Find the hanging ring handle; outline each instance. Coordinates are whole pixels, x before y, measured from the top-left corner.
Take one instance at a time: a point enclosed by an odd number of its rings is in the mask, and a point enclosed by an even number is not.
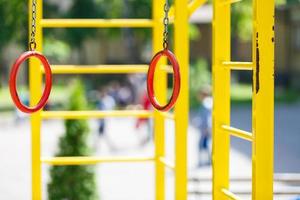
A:
[[[48,100],[51,91],[52,85],[52,74],[49,62],[48,61],[45,56],[38,52],[34,51],[28,51],[23,53],[18,57],[18,58],[14,64],[11,71],[9,83],[10,92],[12,99],[19,110],[26,113],[33,113],[38,111],[43,108],[46,104]],[[20,67],[23,62],[30,57],[35,57],[39,59],[43,65],[45,72],[45,86],[44,91],[41,98],[36,106],[32,107],[28,107],[23,104],[18,96],[16,83],[17,75]]]
[[[163,111],[167,111],[171,109],[174,105],[176,102],[180,92],[180,88],[181,82],[179,65],[177,60],[175,56],[170,50],[166,49],[164,49],[156,54],[153,58],[150,64],[147,76],[147,90],[149,99],[152,105],[158,110]],[[162,56],[166,56],[171,63],[173,70],[173,77],[174,75],[173,82],[173,90],[172,95],[169,101],[166,105],[161,105],[158,101],[155,96],[154,87],[154,76],[156,67],[158,62]]]

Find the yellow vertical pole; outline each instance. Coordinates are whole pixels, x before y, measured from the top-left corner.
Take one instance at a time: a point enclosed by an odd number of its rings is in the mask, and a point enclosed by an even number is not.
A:
[[[165,166],[160,162],[159,158],[164,157],[165,153],[165,134],[164,136],[165,128],[165,121],[163,117],[160,112],[156,111],[154,113],[154,132],[155,154],[155,169],[156,177],[155,175],[156,189],[156,200],[165,200]],[[163,26],[162,22],[163,16],[164,0],[153,0],[153,19],[154,23],[153,30],[153,55],[157,53],[158,51],[162,50],[163,32]],[[161,103],[165,103],[166,99],[167,82],[167,78],[166,73],[162,70],[156,70],[155,77],[155,92],[158,99]],[[159,65],[167,63],[163,58],[159,63]]]
[[[255,200],[261,199],[268,200],[273,200],[273,170],[274,144],[274,0],[254,0],[254,20],[253,27],[254,25],[253,38],[253,62],[256,63],[253,75],[253,123],[253,134],[254,138],[252,150],[253,150],[253,192],[252,199]]]
[[[220,129],[221,125],[230,125],[230,70],[221,66],[222,61],[230,61],[230,4],[224,4],[222,0],[214,0],[213,3],[214,12],[213,21],[213,67],[212,71],[213,81],[213,135],[212,163],[213,165],[213,199],[218,200],[229,199],[222,194],[221,189],[229,187],[229,160],[230,138],[228,134]]]
[[[41,193],[42,189],[41,182],[41,177],[40,148],[40,138],[41,118],[40,111],[31,115],[31,142],[32,150],[31,148],[32,156],[32,199],[35,200],[39,200],[43,198]],[[41,96],[42,81],[42,77],[40,67],[40,62],[36,59],[29,59],[29,74],[30,96],[30,104],[35,105],[39,100]],[[37,0],[36,27],[36,35],[37,51],[42,51],[42,29],[40,25],[40,22],[42,18],[42,0]],[[31,32],[31,26],[32,4],[32,0],[29,0],[29,37]]]
[[[187,130],[188,126],[189,92],[189,33],[188,29],[189,25],[188,16],[188,0],[175,0],[175,9],[174,32],[175,39],[174,37],[175,54],[177,58],[180,65],[181,77],[181,90],[175,108],[175,200],[187,200]]]

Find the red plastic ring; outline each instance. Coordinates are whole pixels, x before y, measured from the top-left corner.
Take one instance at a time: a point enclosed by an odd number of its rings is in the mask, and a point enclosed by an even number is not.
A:
[[[52,74],[49,62],[48,61],[45,56],[38,52],[34,51],[28,51],[23,53],[18,57],[18,58],[14,64],[11,71],[9,83],[11,97],[15,104],[17,108],[23,112],[28,113],[33,113],[43,108],[46,104],[48,100],[51,91],[52,85]],[[35,57],[39,59],[42,63],[45,71],[45,88],[41,98],[37,105],[34,107],[28,107],[23,104],[20,99],[17,92],[16,80],[20,65],[27,59],[31,57]]]
[[[176,102],[180,92],[180,83],[181,85],[180,70],[179,65],[175,56],[170,50],[166,49],[159,52],[155,55],[150,63],[150,64],[147,76],[147,90],[150,102],[157,110],[163,111],[167,111],[171,109],[174,105]],[[173,84],[173,90],[172,95],[169,101],[166,105],[160,105],[158,101],[155,96],[154,87],[154,76],[156,67],[158,62],[162,56],[166,56],[171,63],[173,70],[173,77],[174,75]]]

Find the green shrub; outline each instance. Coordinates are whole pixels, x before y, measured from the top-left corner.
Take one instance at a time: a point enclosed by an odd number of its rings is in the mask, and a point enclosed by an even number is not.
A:
[[[53,166],[50,170],[51,181],[48,184],[48,200],[94,200],[98,199],[94,169],[94,166]],[[60,138],[59,143],[59,151],[56,156],[87,156],[92,152],[88,146],[87,141],[89,133],[89,129],[88,124],[86,120],[65,120],[65,134]],[[70,97],[68,109],[73,111],[86,109],[87,105],[86,100],[84,94],[84,88],[79,80],[74,82]]]

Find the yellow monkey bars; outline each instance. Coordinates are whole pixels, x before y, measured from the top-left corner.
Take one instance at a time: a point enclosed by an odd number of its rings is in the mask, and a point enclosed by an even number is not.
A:
[[[274,140],[273,129],[274,124],[273,120],[274,114],[274,40],[274,0],[253,0],[253,17],[252,62],[241,62],[231,61],[230,49],[231,30],[231,4],[239,2],[241,0],[214,0],[213,39],[213,94],[214,98],[213,119],[213,153],[212,157],[213,165],[213,199],[218,200],[240,200],[241,198],[234,194],[229,189],[229,161],[230,137],[233,136],[252,142],[252,200],[269,200],[273,199],[273,145]],[[252,119],[252,133],[235,128],[230,126],[230,76],[231,70],[251,70],[253,73],[253,88]]]
[[[32,137],[32,199],[37,200],[42,198],[41,179],[41,164],[58,165],[80,165],[117,162],[154,162],[156,175],[156,200],[165,200],[165,167],[174,170],[175,174],[175,194],[176,200],[185,200],[187,196],[186,143],[186,137],[188,118],[188,46],[188,17],[189,9],[195,10],[196,6],[192,6],[188,5],[188,0],[175,0],[174,9],[178,10],[173,14],[175,31],[174,33],[175,37],[174,43],[176,55],[181,66],[182,84],[182,92],[179,97],[174,113],[163,113],[156,111],[137,110],[115,111],[41,111],[36,113],[31,116]],[[42,119],[74,119],[103,118],[105,117],[145,117],[154,119],[155,152],[153,157],[63,157],[41,158],[41,147],[40,140]],[[36,27],[36,34],[37,50],[42,52],[43,32],[44,28],[122,28],[152,28],[153,32],[153,54],[162,49],[162,39],[163,27],[162,22],[164,1],[160,0],[153,0],[153,19],[43,19],[42,0],[37,0]],[[148,65],[89,65],[85,66],[65,65],[51,65],[53,74],[104,74],[127,73],[147,73]],[[41,94],[43,69],[37,70],[36,68],[39,64],[36,60],[30,59],[30,104],[32,105],[37,102]],[[164,119],[171,119],[175,121],[175,162],[170,161],[165,158],[164,141]],[[167,99],[167,73],[172,73],[172,69],[164,62],[160,62],[160,66],[155,78],[159,84],[155,84],[156,95],[162,103]],[[32,7],[32,0],[29,0],[30,18],[31,20]]]

